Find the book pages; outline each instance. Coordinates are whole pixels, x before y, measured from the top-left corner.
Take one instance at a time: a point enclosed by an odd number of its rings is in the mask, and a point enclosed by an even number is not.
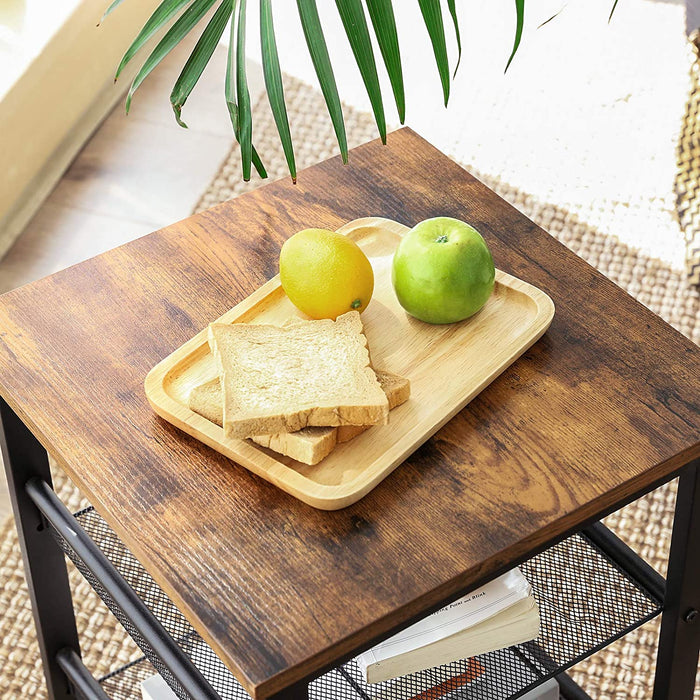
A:
[[[431,644],[475,625],[501,612],[531,594],[531,588],[527,580],[517,568],[499,577],[486,585],[461,598],[374,647],[358,657],[358,663],[361,668],[373,663]]]

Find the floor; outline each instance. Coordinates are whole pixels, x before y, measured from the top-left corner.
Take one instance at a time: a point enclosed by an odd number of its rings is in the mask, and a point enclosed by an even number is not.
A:
[[[141,87],[135,97],[130,114],[126,116],[120,103],[94,134],[12,248],[0,262],[0,294],[127,242],[189,215],[231,148],[233,138],[221,87],[226,66],[226,48],[220,45],[183,111],[183,117],[191,128],[184,130],[176,124],[167,98],[191,47],[186,44],[174,51]],[[263,89],[262,76],[254,63],[249,72],[251,96],[254,101]],[[11,511],[3,471],[0,480],[0,519]]]

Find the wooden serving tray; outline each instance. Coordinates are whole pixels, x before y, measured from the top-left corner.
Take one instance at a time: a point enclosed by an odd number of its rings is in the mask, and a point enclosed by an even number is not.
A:
[[[378,217],[353,220],[338,230],[356,241],[371,261],[376,279],[372,301],[362,316],[374,366],[408,377],[411,383],[410,401],[390,411],[390,425],[373,427],[350,441],[339,445],[317,465],[308,466],[242,439],[225,439],[223,429],[190,410],[187,399],[191,388],[216,377],[215,363],[208,346],[206,328],[154,367],[145,379],[145,392],[152,407],[161,417],[299,499],[318,509],[335,510],[348,506],[363,497],[544,334],[554,315],[554,304],[544,292],[497,269],[495,291],[480,313],[458,324],[430,325],[411,318],[399,305],[391,285],[391,264],[394,251],[408,228],[396,222]],[[287,318],[302,315],[287,299],[277,275],[216,321],[228,323],[240,322],[282,324]]]

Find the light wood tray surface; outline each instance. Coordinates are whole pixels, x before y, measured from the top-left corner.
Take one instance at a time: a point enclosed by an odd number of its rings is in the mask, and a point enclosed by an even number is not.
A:
[[[406,376],[412,384],[410,401],[392,410],[388,426],[375,426],[348,442],[337,446],[323,461],[311,467],[244,440],[224,438],[223,429],[187,408],[190,389],[216,376],[215,362],[208,348],[206,328],[154,367],[146,378],[145,391],[152,408],[164,419],[282,489],[316,508],[333,511],[347,506],[362,498],[544,334],[554,315],[554,304],[543,291],[497,269],[495,291],[481,312],[462,323],[438,326],[422,323],[407,315],[398,303],[391,284],[391,263],[394,250],[408,228],[392,220],[365,217],[346,224],[338,230],[356,241],[370,259],[375,273],[375,295],[362,317],[374,367]],[[277,275],[216,321],[281,324],[288,318],[301,315],[286,297]]]

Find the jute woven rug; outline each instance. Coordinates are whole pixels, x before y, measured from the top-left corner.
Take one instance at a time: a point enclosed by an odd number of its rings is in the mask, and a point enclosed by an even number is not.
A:
[[[648,257],[589,226],[579,210],[575,216],[567,212],[565,204],[539,201],[502,181],[497,174],[470,168],[477,176],[573,250],[694,341],[700,341],[700,294],[685,285],[683,272]],[[13,522],[7,521],[0,529],[0,640],[0,691],[6,700],[46,697]],[[651,698],[658,622],[652,622],[575,667],[573,677],[596,699]],[[141,654],[78,573],[71,567],[70,575],[85,663],[97,674],[105,673]],[[606,522],[663,574],[669,546],[675,496],[675,484],[670,484],[608,518]],[[289,80],[286,89],[299,169],[336,154],[336,146],[319,93],[309,86]],[[277,144],[273,121],[264,98],[255,106],[256,145],[272,179],[287,176],[285,161]],[[235,147],[197,206],[201,210],[263,184],[258,181],[246,184],[240,182],[238,154]],[[346,123],[351,147],[376,137],[371,116],[350,109],[346,113]],[[63,499],[76,510],[80,504],[80,496],[66,478],[57,472],[55,487]],[[123,688],[118,698],[140,698],[138,688]]]
[[[686,274],[690,283],[696,286],[700,286],[700,110],[700,30],[694,30],[691,44],[695,53],[690,72],[690,90],[678,143],[678,170],[675,182],[676,204],[680,224],[684,232],[686,247],[685,264]]]

